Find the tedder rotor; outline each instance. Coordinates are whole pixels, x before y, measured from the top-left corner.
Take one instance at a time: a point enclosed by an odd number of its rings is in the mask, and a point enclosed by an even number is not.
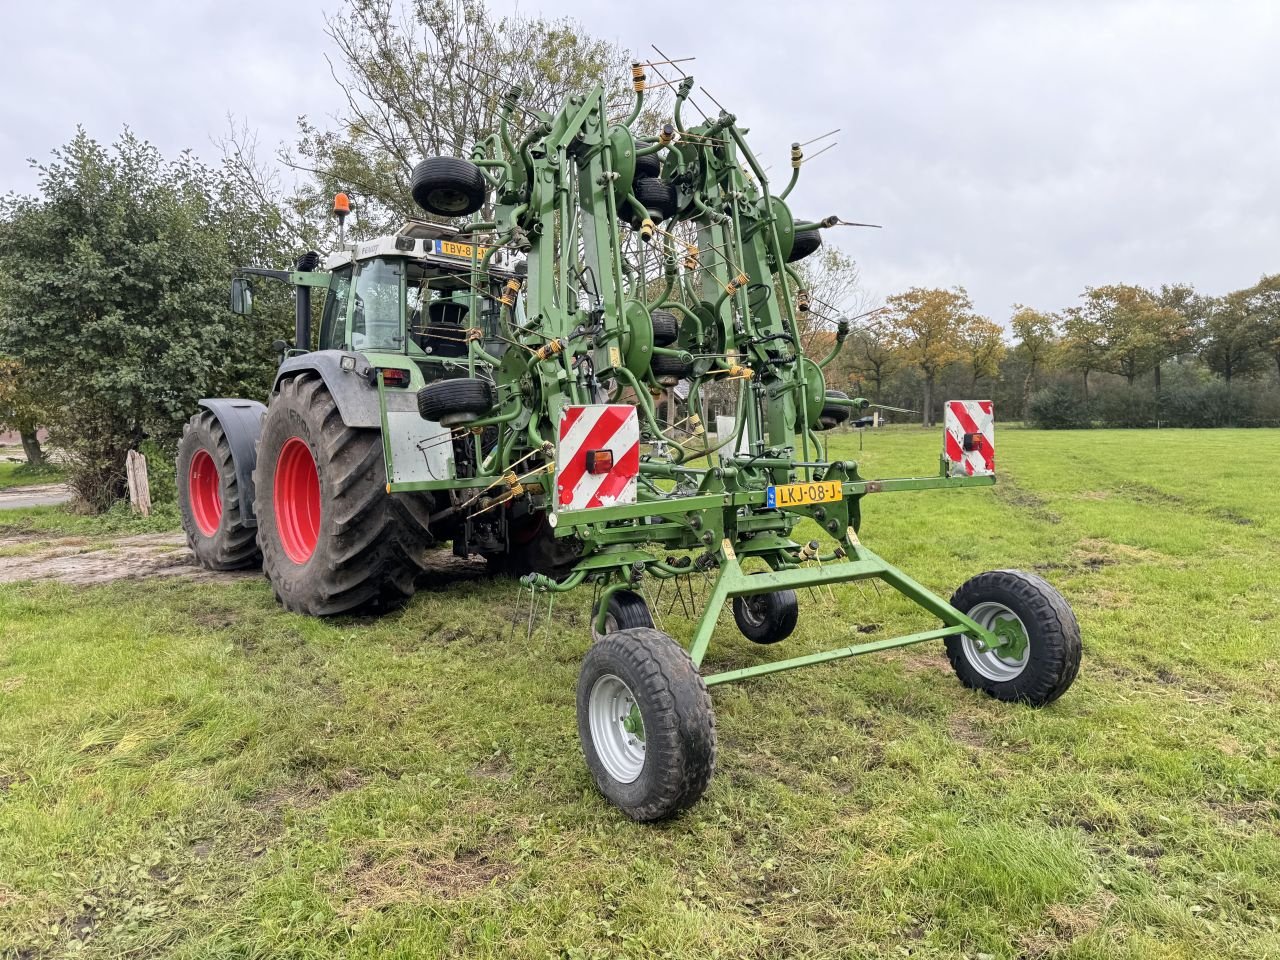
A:
[[[562,593],[589,584],[599,596],[576,694],[579,732],[586,761],[602,793],[636,820],[660,820],[701,797],[715,767],[716,737],[710,689],[721,684],[925,641],[942,640],[960,681],[1000,699],[1040,706],[1057,699],[1074,681],[1081,653],[1078,623],[1063,598],[1038,576],[1012,570],[982,572],[945,601],[870,550],[859,537],[861,500],[870,494],[994,484],[994,415],[989,401],[951,401],[945,407],[943,452],[935,475],[866,480],[854,461],[828,458],[821,435],[869,403],[826,388],[823,371],[839,351],[849,326],[841,321],[828,355],[807,357],[799,337],[810,299],[791,264],[814,252],[838,218],[798,219],[785,201],[798,180],[803,152],[793,145],[791,181],[776,195],[732,113],[686,127],[681,116],[694,82],[687,77],[676,90],[673,121],[651,136],[637,134],[646,84],[644,65],[636,65],[630,115],[613,123],[602,87],[573,96],[554,113],[523,109],[519,87],[504,96],[498,132],[476,143],[469,158],[427,158],[412,171],[412,198],[439,222],[411,221],[394,236],[345,245],[323,263],[310,253],[291,271],[243,270],[232,283],[232,310],[248,312],[253,275],[284,280],[298,290],[296,345],[278,344],[285,354],[267,407],[250,400],[207,399],[187,428],[178,456],[183,524],[198,560],[218,570],[261,563],[283,605],[312,616],[389,609],[411,597],[427,546],[449,540],[458,555],[481,554],[519,573],[529,590]],[[888,584],[941,624],[907,634],[717,673],[702,670],[719,614],[728,601],[740,632],[758,644],[782,642],[797,625],[797,588],[871,579]],[[710,575],[715,586],[686,646],[656,629],[641,585],[693,573]],[[703,426],[708,391],[736,393],[734,414],[712,441]],[[311,291],[325,295],[318,349],[311,349]],[[792,536],[807,519],[821,534],[802,543]],[[670,415],[673,394],[684,404],[686,429]],[[532,124],[516,133],[516,112]]]

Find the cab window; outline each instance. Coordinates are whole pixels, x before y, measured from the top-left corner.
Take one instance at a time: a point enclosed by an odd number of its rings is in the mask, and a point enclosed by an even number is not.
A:
[[[333,271],[320,327],[319,342],[319,349],[342,349],[345,344],[345,322],[351,282],[352,267],[348,265]]]
[[[353,309],[351,318],[349,344],[352,350],[400,352],[404,350],[404,334],[402,318],[403,277],[402,262],[394,260],[374,259],[361,264],[355,280]]]

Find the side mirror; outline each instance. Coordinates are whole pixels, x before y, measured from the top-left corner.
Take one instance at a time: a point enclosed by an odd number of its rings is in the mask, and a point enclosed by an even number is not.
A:
[[[237,277],[231,280],[229,307],[232,313],[239,315],[250,315],[252,310],[252,287],[247,278]]]

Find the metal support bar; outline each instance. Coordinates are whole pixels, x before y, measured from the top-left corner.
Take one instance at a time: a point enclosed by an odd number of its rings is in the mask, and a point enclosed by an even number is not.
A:
[[[924,642],[965,632],[964,626],[948,626],[942,628],[891,638],[852,645],[844,648],[714,674],[704,678],[705,685],[711,686],[860,655]]]

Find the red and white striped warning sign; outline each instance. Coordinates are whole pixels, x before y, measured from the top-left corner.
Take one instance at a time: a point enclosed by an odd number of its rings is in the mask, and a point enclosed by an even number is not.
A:
[[[944,457],[950,464],[949,475],[994,475],[994,422],[992,401],[980,401],[948,401],[945,405],[944,428]]]
[[[576,510],[622,503],[635,503],[637,498],[637,478],[639,470],[639,429],[636,407],[626,404],[566,406],[561,415],[557,456],[556,488],[559,510]]]

